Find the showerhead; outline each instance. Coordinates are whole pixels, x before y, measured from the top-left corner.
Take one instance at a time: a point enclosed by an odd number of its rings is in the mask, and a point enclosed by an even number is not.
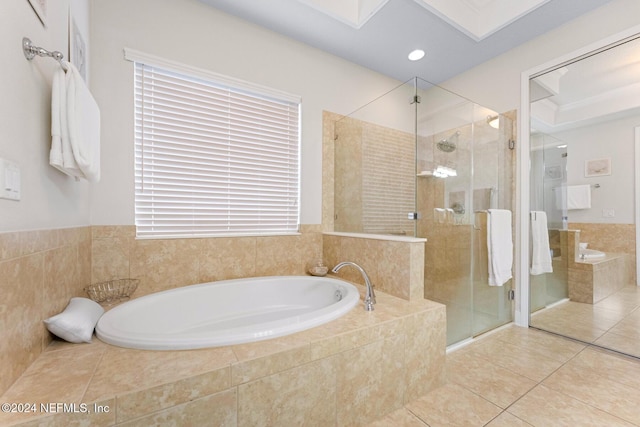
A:
[[[455,142],[449,141],[455,136],[456,140],[460,133],[461,132],[457,131],[455,133],[447,138],[440,140],[436,145],[439,150],[446,153],[450,153],[456,150],[457,145]]]

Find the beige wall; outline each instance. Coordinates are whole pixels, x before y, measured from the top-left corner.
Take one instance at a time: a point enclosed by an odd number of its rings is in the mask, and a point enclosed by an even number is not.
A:
[[[0,157],[17,163],[21,170],[21,201],[0,200],[0,232],[9,231],[43,229],[89,225],[89,185],[85,182],[77,182],[48,165],[48,159],[51,140],[50,104],[52,75],[58,65],[54,60],[47,58],[36,58],[30,62],[25,59],[21,46],[23,37],[29,37],[35,45],[51,50],[60,50],[68,59],[68,21],[69,9],[71,5],[80,26],[88,26],[88,0],[58,0],[51,2],[47,12],[47,26],[44,28],[27,0],[5,0],[0,3],[0,49],[4,63],[0,85],[0,127],[2,134],[0,141]]]
[[[322,204],[322,109],[348,114],[377,96],[397,86],[399,82],[226,14],[195,0],[92,0],[92,91],[101,108],[102,118],[102,181],[92,188],[91,225],[130,225],[134,224],[133,191],[133,63],[123,60],[123,48],[127,47],[210,71],[302,96],[301,197],[301,223],[306,224],[320,224]]]

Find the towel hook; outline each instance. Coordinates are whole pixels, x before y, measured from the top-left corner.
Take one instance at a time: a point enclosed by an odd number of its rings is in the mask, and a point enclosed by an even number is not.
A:
[[[27,37],[23,37],[22,42],[22,46],[24,55],[27,60],[32,60],[36,56],[50,57],[60,62],[63,60],[64,56],[61,52],[57,51],[49,51],[45,49],[40,47],[34,46],[31,40]]]

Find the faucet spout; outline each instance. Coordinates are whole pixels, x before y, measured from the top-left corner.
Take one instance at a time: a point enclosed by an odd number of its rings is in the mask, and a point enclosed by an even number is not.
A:
[[[363,268],[357,264],[349,261],[338,263],[332,270],[333,273],[337,273],[341,268],[348,265],[354,267],[359,270],[364,279],[366,287],[366,292],[364,300],[364,306],[365,310],[370,311],[374,311],[374,304],[376,304],[375,293],[371,282],[367,274]]]

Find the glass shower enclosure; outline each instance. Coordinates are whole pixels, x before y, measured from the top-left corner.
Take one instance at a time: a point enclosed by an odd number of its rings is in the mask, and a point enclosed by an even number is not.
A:
[[[512,321],[513,312],[510,298],[511,280],[502,286],[488,286],[487,219],[489,209],[512,209],[515,165],[514,150],[514,116],[498,114],[453,93],[419,78],[408,81],[335,123],[334,231],[416,237],[425,237],[424,297],[447,305],[447,344],[455,344]]]

